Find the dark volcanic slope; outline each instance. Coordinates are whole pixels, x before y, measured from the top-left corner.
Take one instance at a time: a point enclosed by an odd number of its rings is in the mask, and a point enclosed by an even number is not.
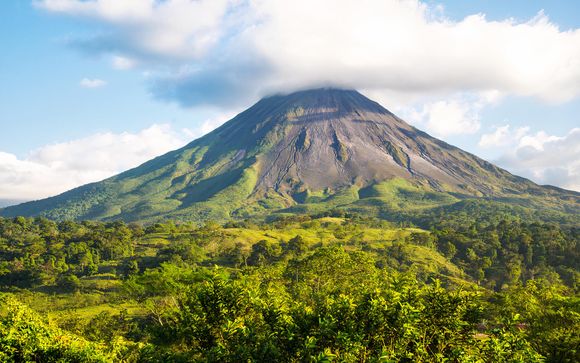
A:
[[[331,89],[317,89],[263,99],[216,130],[182,148],[152,160],[136,168],[101,182],[83,186],[58,196],[5,209],[2,215],[43,215],[54,218],[148,220],[168,218],[203,220],[250,216],[303,203],[324,205],[334,200],[334,205],[363,205],[364,198],[374,198],[374,203],[388,203],[393,196],[393,187],[409,191],[423,190],[437,196],[441,202],[450,203],[457,197],[487,197],[522,201],[529,195],[543,198],[542,204],[575,210],[578,206],[578,194],[556,188],[541,187],[525,179],[513,175],[475,156],[434,138],[412,127],[375,102],[355,91]]]

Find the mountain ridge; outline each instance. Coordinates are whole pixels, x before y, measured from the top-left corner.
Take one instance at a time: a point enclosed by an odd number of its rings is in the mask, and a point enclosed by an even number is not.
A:
[[[2,209],[0,215],[41,215],[56,219],[84,219],[150,221],[168,218],[202,220],[212,219],[247,218],[274,212],[295,213],[307,206],[314,209],[341,207],[363,211],[372,207],[393,208],[393,202],[402,207],[405,201],[412,207],[453,203],[463,198],[522,199],[517,202],[527,203],[525,196],[537,205],[567,212],[580,210],[578,201],[580,194],[555,187],[544,187],[510,173],[476,156],[435,138],[411,126],[379,104],[352,90],[324,88],[266,97],[213,131],[184,146],[103,181],[84,185],[57,196]]]

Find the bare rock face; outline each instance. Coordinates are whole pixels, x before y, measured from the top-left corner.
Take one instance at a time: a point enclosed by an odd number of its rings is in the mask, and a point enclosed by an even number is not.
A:
[[[554,207],[563,204],[578,211],[578,193],[551,187],[542,187],[508,172],[471,154],[436,139],[406,123],[377,103],[352,90],[316,89],[265,98],[212,132],[179,149],[154,159],[138,167],[98,183],[93,183],[45,200],[27,203],[0,211],[0,215],[41,215],[57,219],[88,219],[146,221],[168,218],[188,220],[243,218],[271,212],[307,202],[305,195],[319,195],[322,201],[347,190],[355,194],[343,206],[368,197],[368,189],[389,181],[402,180],[407,186],[434,193],[446,193],[453,198],[482,197],[512,200],[530,195],[542,198]]]
[[[268,148],[254,154],[260,166],[256,191],[274,190],[279,193],[291,194],[305,190],[339,189],[353,185],[364,186],[394,178],[404,178],[440,191],[451,191],[468,195],[499,195],[507,189],[524,189],[534,185],[483,160],[434,138],[412,127],[375,102],[352,90],[319,89],[299,92],[286,96],[276,96],[264,99],[234,119],[225,128],[215,131],[220,138],[234,140],[245,133],[263,136],[268,140]],[[240,150],[250,150],[258,145],[239,145]],[[252,139],[251,135],[245,135],[242,139]],[[259,137],[254,139],[259,143],[264,139]]]

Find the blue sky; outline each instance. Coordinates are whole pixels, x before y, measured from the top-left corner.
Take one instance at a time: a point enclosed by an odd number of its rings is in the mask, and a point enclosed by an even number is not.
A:
[[[3,131],[0,135],[0,150],[23,156],[29,151],[49,143],[62,142],[105,131],[119,132],[140,130],[154,123],[169,122],[181,126],[195,127],[196,123],[208,116],[204,113],[193,112],[169,103],[156,101],[150,97],[141,70],[115,70],[107,61],[107,57],[84,54],[67,44],[69,39],[98,31],[99,26],[68,17],[60,17],[35,8],[30,2],[19,0],[9,0],[0,2],[0,10],[3,20],[0,24],[0,43],[4,50],[0,58],[0,79],[2,83],[0,90],[0,123]],[[78,83],[84,78],[107,80],[107,86],[100,89],[83,89]]]
[[[580,80],[580,55],[580,2],[574,1],[433,1],[347,0],[335,2],[331,13],[326,2],[259,0],[253,2],[220,0],[169,0],[161,3],[153,0],[42,0],[37,1],[9,0],[0,2],[0,130],[0,200],[28,200],[53,195],[80,184],[107,177],[196,138],[269,93],[323,85],[358,88],[417,127],[533,180],[580,190],[579,150]]]

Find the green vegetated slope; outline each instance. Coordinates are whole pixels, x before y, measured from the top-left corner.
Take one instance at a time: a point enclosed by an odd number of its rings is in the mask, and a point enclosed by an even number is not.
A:
[[[378,216],[448,205],[467,199],[486,199],[529,208],[576,214],[580,213],[580,198],[578,193],[551,187],[538,186],[530,181],[516,176],[473,155],[430,136],[406,123],[381,106],[355,91],[331,89],[318,89],[265,98],[212,132],[187,145],[106,180],[80,187],[55,197],[10,207],[0,210],[2,216],[43,216],[57,220],[116,220],[150,222],[162,220],[197,221],[241,219],[298,213],[316,213],[335,208]]]
[[[145,226],[120,222],[55,222],[42,218],[0,219],[0,355],[3,361],[138,362],[240,361],[359,361],[556,362],[577,361],[580,323],[578,227],[561,218],[546,223],[530,215],[523,219],[512,211],[479,206],[488,213],[468,214],[479,207],[468,205],[462,208],[421,215],[421,229],[407,223],[393,223],[336,210],[315,216],[303,215],[277,218],[268,223],[230,222],[222,226],[213,222],[198,227],[193,224],[159,223]],[[367,192],[381,198],[398,189],[391,186]]]
[[[117,359],[119,351],[101,344],[92,342],[82,337],[63,330],[48,322],[21,302],[9,296],[0,296],[0,362],[100,362],[104,363]]]

